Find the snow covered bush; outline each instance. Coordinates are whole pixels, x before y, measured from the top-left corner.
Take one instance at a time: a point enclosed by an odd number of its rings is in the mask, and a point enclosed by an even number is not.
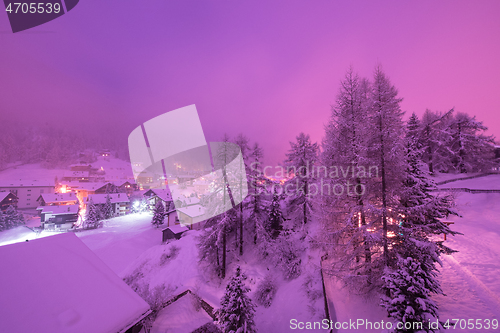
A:
[[[272,256],[272,261],[283,273],[284,278],[288,280],[296,278],[300,276],[302,271],[301,266],[302,262],[301,258],[300,258],[304,250],[304,248],[298,244],[298,240],[294,239],[293,235],[290,235],[286,230],[283,234],[278,237],[274,245]]]
[[[171,260],[175,259],[180,249],[178,246],[172,245],[169,249],[168,253],[163,253],[160,258],[160,265],[163,265]]]
[[[246,294],[251,290],[244,285],[244,275],[242,275],[239,265],[236,269],[235,275],[231,278],[226,288],[225,293],[221,300],[221,308],[216,311],[217,323],[222,331],[224,333],[252,333],[256,332],[254,319],[255,307],[251,299]]]
[[[439,332],[439,329],[433,329],[428,325],[429,321],[434,322],[439,318],[437,304],[430,298],[430,294],[443,294],[436,277],[436,272],[410,257],[404,259],[399,257],[396,270],[391,270],[387,268],[382,278],[388,295],[381,298],[381,306],[387,310],[389,316],[393,318],[395,322],[410,323],[423,322],[422,329],[418,332]],[[399,329],[395,327],[393,332],[413,332],[413,330]]]
[[[256,303],[265,307],[270,307],[278,289],[275,281],[273,277],[268,274],[264,278],[259,284],[255,292],[254,296]]]

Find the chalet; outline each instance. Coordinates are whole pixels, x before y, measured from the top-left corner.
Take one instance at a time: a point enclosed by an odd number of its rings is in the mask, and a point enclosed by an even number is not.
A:
[[[54,193],[55,189],[55,182],[47,182],[32,180],[0,180],[0,192],[10,192],[14,194],[18,199],[17,204],[17,209],[35,209],[37,206],[36,200],[41,194],[48,193]]]
[[[139,323],[150,313],[149,305],[137,294],[73,233],[65,233],[0,247],[0,266],[2,270],[0,277],[0,301],[2,332],[42,332],[61,333],[66,332],[81,333],[138,332],[141,328]]]
[[[191,229],[193,229],[193,225],[195,225],[194,229],[200,229],[202,224],[198,223],[206,220],[205,213],[205,208],[200,205],[191,205],[193,206],[182,207],[177,209],[178,215],[179,215],[180,225],[188,226]]]
[[[133,192],[137,189],[137,185],[135,183],[127,181],[123,182],[116,185],[118,188],[119,192],[124,193],[125,193],[130,197]]]
[[[179,225],[174,225],[162,230],[162,242],[165,242],[172,239],[180,239],[181,235],[185,232],[189,230],[187,227]]]
[[[170,210],[170,207],[173,206],[173,202],[171,194],[169,190],[167,189],[151,189],[144,192],[144,197],[148,200],[150,208],[150,210],[153,210],[157,202],[160,201],[165,205],[166,209],[166,210]]]
[[[72,228],[74,224],[78,221],[79,211],[79,205],[66,205],[62,206],[41,206],[36,209],[40,211],[41,221],[41,225],[42,229],[46,230],[65,231]]]
[[[107,198],[109,195],[112,208],[114,216],[122,216],[128,214],[130,210],[130,201],[128,197],[125,193],[111,193],[109,194],[92,194],[88,196],[86,200],[86,205],[92,200],[95,205],[102,206],[106,205]]]
[[[188,198],[181,196],[183,197],[178,197],[175,201],[175,206],[178,207],[186,207],[200,204],[200,199],[196,197],[188,197]]]
[[[78,199],[75,193],[68,192],[70,193],[46,193],[39,196],[37,200],[38,206],[56,206],[71,205],[75,205],[78,203]]]
[[[90,182],[86,183],[74,182],[63,182],[62,184],[66,191],[74,192],[80,200],[84,200],[87,197],[92,194],[99,194],[112,193],[117,191],[117,186],[109,182],[94,183]]]
[[[73,182],[71,181],[85,182],[89,182],[90,180],[90,172],[88,171],[69,171],[65,172],[62,178],[62,181],[66,181]]]
[[[18,199],[16,195],[10,192],[5,191],[7,192],[0,192],[0,211],[4,211],[11,205],[17,208],[17,203]]]

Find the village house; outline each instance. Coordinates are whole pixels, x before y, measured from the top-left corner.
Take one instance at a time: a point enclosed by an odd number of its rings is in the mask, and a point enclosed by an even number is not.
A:
[[[141,328],[140,321],[151,313],[149,305],[136,293],[73,233],[65,233],[10,245],[0,246],[0,266],[2,270],[0,277],[0,291],[2,308],[1,323],[3,332],[102,333],[116,332],[123,333],[139,332]]]
[[[94,194],[99,194],[112,193],[117,191],[117,186],[109,182],[98,183],[94,183],[88,182],[90,183],[70,182],[63,182],[61,184],[64,192],[72,192],[76,193],[79,200],[84,201],[89,195]]]
[[[17,203],[18,199],[17,196],[10,192],[4,191],[6,192],[0,192],[0,209],[1,211],[5,211],[11,205],[17,208]]]
[[[88,196],[86,200],[86,204],[89,204],[90,200],[96,205],[102,208],[106,203],[108,195],[109,196],[112,208],[113,215],[118,216],[122,216],[128,214],[130,210],[130,201],[128,197],[125,193],[111,193],[109,194],[92,194]]]
[[[37,199],[38,206],[55,206],[70,205],[74,205],[78,203],[78,199],[75,193],[69,192],[67,193],[45,193],[40,195]]]
[[[149,206],[151,211],[154,210],[154,206],[155,208],[157,202],[160,201],[164,204],[166,211],[172,210],[170,209],[173,208],[173,202],[171,194],[169,190],[167,189],[151,189],[144,192],[144,196],[148,201]]]
[[[41,228],[45,230],[64,231],[73,228],[74,223],[78,222],[79,212],[79,205],[65,205],[61,206],[41,206],[36,209],[40,211],[41,221]]]
[[[186,226],[191,229],[197,230],[201,229],[202,225],[200,222],[206,220],[205,213],[205,208],[200,205],[193,205],[191,206],[183,207],[176,209],[179,217],[179,221],[180,225]]]
[[[17,198],[17,209],[34,209],[38,206],[36,201],[40,194],[50,193],[54,193],[55,189],[55,185],[54,182],[45,182],[33,180],[0,180],[0,192],[10,192],[14,194]]]
[[[116,183],[116,185],[118,188],[119,192],[124,193],[125,193],[130,197],[135,190],[137,190],[137,185],[134,183],[129,181],[125,181],[121,183]]]

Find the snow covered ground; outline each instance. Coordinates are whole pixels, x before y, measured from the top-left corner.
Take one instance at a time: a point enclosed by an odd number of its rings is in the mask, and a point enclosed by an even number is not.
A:
[[[452,229],[465,234],[461,236],[449,237],[445,244],[459,252],[444,257],[442,272],[442,286],[446,297],[442,296],[436,297],[439,305],[442,319],[490,319],[500,319],[500,193],[483,193],[479,194],[459,193],[457,197],[457,207],[463,218],[451,217],[450,220],[455,221]],[[500,176],[496,175],[470,180],[479,183],[475,187],[489,183],[491,187],[500,187]],[[470,332],[483,332],[484,330],[466,330]]]
[[[449,237],[446,244],[460,252],[444,257],[441,273],[443,291],[447,296],[434,297],[440,306],[441,320],[454,319],[475,320],[500,319],[500,194],[494,193],[475,194],[456,193],[457,208],[463,217],[450,217],[455,223],[451,228],[464,234],[463,236]],[[181,239],[161,245],[161,230],[151,227],[151,214],[134,214],[105,221],[103,228],[87,231],[77,232],[77,236],[105,263],[122,278],[136,275],[136,282],[146,284],[152,287],[163,284],[170,287],[173,295],[189,289],[217,308],[227,281],[219,281],[199,270],[196,241],[199,231],[188,231]],[[318,321],[323,317],[323,296],[312,300],[307,294],[304,287],[310,276],[316,279],[312,294],[320,290],[314,256],[311,252],[304,254],[304,262],[309,262],[305,273],[295,280],[284,281],[273,267],[267,267],[251,254],[247,253],[238,261],[231,264],[228,269],[228,276],[232,275],[235,265],[239,264],[248,277],[247,284],[253,290],[249,293],[252,298],[260,281],[270,272],[276,276],[278,291],[269,309],[259,305],[256,310],[256,323],[259,332],[290,332],[290,320],[295,319],[299,322]],[[326,280],[326,289],[334,309],[330,311],[333,319],[342,322],[360,319],[375,321],[387,320],[387,316],[378,305],[378,298],[367,299],[347,294],[335,281]],[[0,232],[0,245],[53,235],[49,232],[43,232],[38,236],[26,226]],[[500,189],[500,174],[485,177],[449,183],[444,186],[492,189]],[[454,331],[471,332],[484,332],[484,329],[458,329]],[[358,332],[384,332],[375,329]],[[347,332],[353,329],[341,329],[336,332]],[[325,330],[306,330],[310,332],[325,332]],[[179,303],[181,308],[188,305]]]
[[[462,180],[453,181],[439,186],[439,188],[466,188],[471,189],[494,190],[500,190],[500,174],[494,174],[478,178]]]

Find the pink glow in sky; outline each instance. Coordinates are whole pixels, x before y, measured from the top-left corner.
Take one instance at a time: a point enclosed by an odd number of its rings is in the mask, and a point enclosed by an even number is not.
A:
[[[129,132],[143,122],[165,112],[195,103],[208,141],[217,141],[225,131],[231,136],[242,132],[263,145],[268,162],[274,164],[282,160],[291,140],[301,131],[311,134],[313,140],[320,141],[341,79],[350,65],[363,76],[371,77],[374,67],[380,63],[404,99],[403,110],[420,114],[427,108],[444,111],[452,108],[475,115],[490,128],[489,133],[500,137],[500,19],[500,1],[231,1],[211,0],[195,1],[83,0],[69,13],[51,22],[24,32],[11,34],[6,13],[0,13],[0,119],[76,124],[109,123],[120,131],[125,146]]]

